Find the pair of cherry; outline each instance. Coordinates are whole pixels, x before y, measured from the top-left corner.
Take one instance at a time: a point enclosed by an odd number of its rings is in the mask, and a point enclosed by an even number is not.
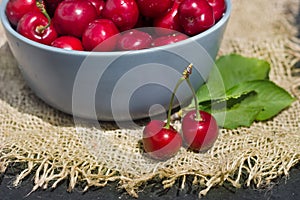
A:
[[[179,80],[176,85],[170,100],[167,122],[157,120],[153,120],[148,123],[145,127],[143,131],[143,147],[146,153],[151,157],[158,160],[165,160],[170,158],[176,154],[184,143],[191,150],[197,152],[201,152],[206,151],[212,147],[218,137],[219,129],[216,121],[214,117],[210,114],[206,112],[198,109],[198,102],[193,88],[189,79],[189,75],[191,74],[192,70],[192,64],[190,64],[184,71],[181,78]],[[185,79],[190,88],[193,93],[195,104],[195,110],[189,111],[183,118],[181,124],[181,134],[170,124],[171,112],[172,103],[176,92],[179,86]]]

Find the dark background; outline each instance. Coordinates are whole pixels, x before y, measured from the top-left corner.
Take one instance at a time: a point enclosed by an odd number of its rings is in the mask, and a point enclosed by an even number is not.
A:
[[[68,181],[62,183],[55,189],[39,189],[28,196],[25,196],[30,192],[33,187],[33,176],[28,177],[17,187],[13,187],[12,183],[22,168],[17,166],[9,166],[4,174],[1,175],[0,180],[0,200],[17,200],[21,199],[30,200],[36,200],[40,199],[51,200],[100,200],[104,199],[111,200],[133,200],[136,198],[130,197],[125,191],[118,189],[117,183],[111,183],[107,186],[102,188],[92,188],[83,194],[82,188],[79,184],[72,192],[67,192]],[[225,185],[211,189],[205,197],[200,200],[256,200],[300,200],[300,163],[291,169],[289,176],[283,176],[274,181],[266,188],[255,188],[254,186],[237,189],[228,187]],[[187,182],[184,189],[180,189],[180,184],[176,183],[171,189],[163,189],[161,185],[151,181],[141,188],[138,199],[147,200],[161,199],[162,200],[177,200],[182,199],[187,200],[198,199],[199,188],[191,185],[191,179],[187,178]]]

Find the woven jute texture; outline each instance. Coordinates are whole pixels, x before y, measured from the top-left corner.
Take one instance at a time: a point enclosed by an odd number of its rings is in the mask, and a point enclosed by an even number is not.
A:
[[[232,130],[222,129],[219,137],[212,149],[205,153],[194,153],[182,147],[176,156],[164,162],[155,161],[144,156],[140,144],[143,125],[133,129],[120,129],[109,123],[100,123],[101,128],[82,125],[74,122],[72,117],[52,108],[36,97],[23,79],[18,68],[16,61],[10,51],[5,38],[2,27],[0,27],[0,153],[0,171],[4,172],[10,164],[18,163],[24,165],[24,170],[16,176],[13,185],[18,186],[24,178],[30,175],[34,176],[34,181],[33,191],[39,188],[56,187],[61,181],[68,179],[70,191],[78,184],[84,185],[83,190],[87,190],[93,186],[100,187],[105,186],[110,182],[115,181],[131,195],[137,197],[142,188],[141,186],[151,180],[157,181],[170,188],[178,179],[184,188],[186,177],[192,177],[193,184],[200,186],[199,196],[205,195],[214,186],[226,184],[236,188],[244,186],[266,187],[275,179],[283,175],[288,176],[290,169],[299,162],[300,156],[300,99],[300,73],[295,67],[300,59],[300,42],[297,37],[300,28],[298,14],[300,6],[299,0],[283,0],[279,1],[257,0],[232,0],[233,10],[219,54],[238,53],[245,56],[268,60],[271,65],[270,79],[285,89],[298,99],[291,106],[280,113],[274,118],[265,122],[254,123],[251,127]]]

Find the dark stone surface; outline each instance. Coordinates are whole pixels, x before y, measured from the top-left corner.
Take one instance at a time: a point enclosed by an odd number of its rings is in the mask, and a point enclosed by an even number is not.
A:
[[[104,199],[113,200],[123,200],[121,199],[131,200],[136,199],[131,197],[125,192],[117,189],[117,184],[112,183],[103,188],[92,188],[83,194],[82,190],[79,185],[71,192],[67,192],[67,181],[63,182],[55,189],[45,189],[47,190],[40,189],[32,193],[28,196],[26,196],[31,190],[33,186],[33,177],[26,178],[17,188],[12,186],[12,183],[19,171],[16,167],[9,167],[5,173],[1,175],[0,196],[0,200],[20,200],[18,199],[33,200],[43,199],[50,200],[57,200],[61,199],[66,200],[100,200]],[[263,200],[300,200],[300,164],[291,169],[289,177],[282,177],[272,183],[270,187],[262,189],[246,188],[235,189],[222,186],[214,188],[204,197],[200,200],[252,200],[256,199]],[[142,187],[138,199],[147,200],[161,199],[164,200],[177,200],[182,199],[187,200],[198,199],[198,195],[199,189],[190,184],[189,178],[188,177],[185,189],[180,190],[179,183],[176,184],[170,189],[163,190],[161,186],[155,182],[149,183]]]

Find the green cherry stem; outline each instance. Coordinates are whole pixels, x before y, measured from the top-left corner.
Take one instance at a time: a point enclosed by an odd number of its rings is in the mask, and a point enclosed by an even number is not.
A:
[[[195,120],[197,121],[201,121],[202,119],[199,111],[199,107],[198,100],[196,96],[195,90],[194,90],[189,78],[188,76],[186,79],[186,81],[193,94],[194,101],[195,103],[196,115]]]
[[[45,26],[38,26],[37,29],[38,32],[41,33],[50,26],[51,22],[51,19],[45,8],[44,3],[43,5],[42,1],[38,0],[36,1],[36,5],[43,15],[47,18],[48,22],[49,23]]]
[[[196,114],[195,120],[197,121],[201,121],[202,120],[201,116],[199,112],[199,108],[198,99],[197,99],[195,91],[190,81],[189,77],[192,72],[192,70],[193,64],[190,64],[186,69],[187,72],[184,77],[188,85],[192,92],[195,104]]]
[[[172,93],[171,99],[170,100],[168,109],[169,109],[168,111],[167,122],[165,126],[166,129],[169,129],[170,128],[171,118],[171,112],[173,103],[175,96],[175,94],[177,90],[180,85],[185,79],[184,77],[181,77],[176,84],[176,85]]]
[[[169,129],[170,127],[171,119],[171,115],[172,107],[176,92],[177,92],[177,90],[183,81],[188,79],[189,76],[191,72],[192,64],[191,64],[187,67],[186,67],[182,74],[182,78],[181,76],[180,78],[176,84],[174,90],[173,90],[169,105],[168,110],[167,122],[165,126],[164,127],[164,128]]]

